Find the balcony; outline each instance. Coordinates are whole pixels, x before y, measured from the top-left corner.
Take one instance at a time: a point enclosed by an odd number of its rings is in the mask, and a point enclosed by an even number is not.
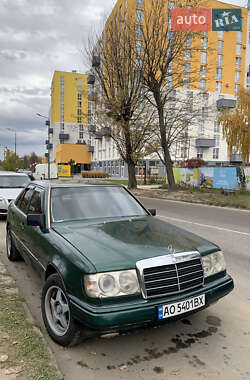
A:
[[[88,146],[87,148],[87,152],[93,153],[94,151],[94,146]]]
[[[100,133],[100,135],[107,137],[111,137],[111,128],[109,127],[105,127],[101,128],[101,129],[99,133]]]
[[[49,140],[45,140],[45,145],[49,144]]]
[[[46,146],[47,150],[52,149],[53,148],[53,144],[47,144]]]
[[[87,82],[89,85],[93,85],[95,82],[95,76],[91,74],[87,76],[89,77],[88,78]]]
[[[49,128],[48,131],[49,134],[53,134],[53,128]]]
[[[231,162],[236,162],[240,163],[242,162],[242,158],[240,154],[236,153],[232,154],[231,158]]]
[[[96,132],[96,126],[94,125],[89,125],[88,128],[88,132]]]
[[[94,139],[101,140],[103,136],[99,134],[96,134],[94,137]]]
[[[68,140],[69,138],[69,134],[64,133],[60,133],[59,135],[59,139],[62,140]]]
[[[46,126],[50,126],[50,120],[46,120],[45,123]]]
[[[215,147],[215,139],[205,138],[197,138],[196,141],[196,148],[206,148]]]
[[[97,56],[93,56],[92,59],[92,67],[99,67],[100,65],[100,58]]]
[[[216,103],[217,103],[217,109],[220,110],[220,109],[235,108],[236,106],[236,100],[231,99],[227,99],[221,98],[223,99],[218,99]]]

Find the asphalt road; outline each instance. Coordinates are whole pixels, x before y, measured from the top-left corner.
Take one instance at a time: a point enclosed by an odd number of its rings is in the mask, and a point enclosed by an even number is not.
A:
[[[250,380],[250,228],[250,212],[227,209],[145,198],[140,198],[147,208],[156,208],[158,216],[185,229],[196,233],[218,244],[225,253],[228,269],[235,281],[235,290],[215,305],[186,319],[157,328],[149,329],[109,339],[92,339],[76,347],[66,350],[53,343],[44,332],[48,343],[54,355],[65,380],[117,379],[132,379],[159,380],[175,378],[183,380],[191,379],[244,380]],[[0,245],[1,260],[7,265],[9,271],[17,281],[17,285],[24,296],[33,316],[42,325],[40,306],[41,282],[31,269],[23,262],[9,263],[5,256],[5,222],[0,222],[0,229],[1,240]]]

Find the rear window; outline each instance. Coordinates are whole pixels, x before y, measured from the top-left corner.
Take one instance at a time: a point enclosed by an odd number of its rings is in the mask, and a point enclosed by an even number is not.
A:
[[[28,176],[19,176],[15,175],[11,176],[9,175],[7,176],[0,176],[0,188],[23,188],[27,186],[30,182],[30,180]]]

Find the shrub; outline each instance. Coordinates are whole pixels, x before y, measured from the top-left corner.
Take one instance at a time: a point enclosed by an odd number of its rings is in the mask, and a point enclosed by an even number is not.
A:
[[[83,178],[108,178],[110,177],[109,173],[105,172],[91,171],[92,170],[88,171],[87,170],[85,171],[81,171],[81,174]]]

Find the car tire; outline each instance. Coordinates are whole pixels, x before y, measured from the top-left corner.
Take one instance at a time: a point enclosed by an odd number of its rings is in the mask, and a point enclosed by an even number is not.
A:
[[[10,227],[7,227],[6,236],[6,244],[7,258],[11,261],[18,261],[22,259],[22,258],[20,254],[15,247],[12,241],[11,232]]]
[[[74,320],[71,313],[69,301],[64,285],[62,280],[58,274],[53,274],[49,276],[43,288],[42,294],[41,305],[43,320],[48,333],[53,340],[57,343],[63,346],[73,346],[80,342],[81,338],[81,331]]]

